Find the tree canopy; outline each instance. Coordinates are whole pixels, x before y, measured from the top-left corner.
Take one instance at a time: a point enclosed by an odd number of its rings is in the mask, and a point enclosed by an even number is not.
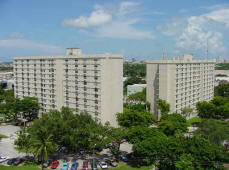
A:
[[[143,126],[147,126],[147,127],[153,124],[155,120],[155,116],[151,113],[145,110],[139,110],[129,109],[125,108],[123,113],[118,113],[117,116],[117,120],[119,125],[126,128],[131,128],[132,126],[136,126],[140,125]]]
[[[229,118],[229,98],[222,97],[220,96],[216,96],[209,102],[206,101],[198,102],[197,105],[198,116],[202,118],[208,118],[221,119],[225,119]]]
[[[221,84],[215,87],[215,96],[218,96],[225,97],[229,98],[229,84]]]
[[[199,123],[199,127],[195,133],[199,136],[202,137],[219,146],[223,146],[222,145],[225,139],[229,141],[229,123],[224,121],[212,119],[204,119]]]

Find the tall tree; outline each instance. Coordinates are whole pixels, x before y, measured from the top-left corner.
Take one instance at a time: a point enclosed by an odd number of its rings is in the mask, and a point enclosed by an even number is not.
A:
[[[203,119],[199,125],[199,127],[195,133],[199,136],[203,137],[213,143],[219,146],[222,146],[225,139],[229,141],[229,124],[227,122],[213,119]]]
[[[157,106],[163,116],[163,114],[168,114],[170,111],[170,104],[168,104],[165,100],[159,99],[157,101]]]
[[[215,96],[220,96],[229,98],[229,84],[221,84],[215,87]]]
[[[26,97],[20,100],[20,110],[22,113],[24,118],[30,121],[31,121],[38,117],[38,113],[40,108],[38,101],[38,99],[34,97]]]
[[[145,126],[149,126],[153,124],[155,120],[155,116],[149,112],[144,110],[145,111],[141,111],[129,109],[124,109],[124,112],[122,113],[118,113],[117,116],[117,120],[119,125],[126,128],[129,128],[133,126],[137,126],[140,125]]]

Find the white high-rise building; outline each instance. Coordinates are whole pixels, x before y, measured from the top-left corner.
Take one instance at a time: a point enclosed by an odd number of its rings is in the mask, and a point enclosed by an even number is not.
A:
[[[123,84],[122,80],[123,74],[123,59],[122,55],[110,54],[109,53],[103,54],[97,54],[87,55],[81,54],[81,49],[75,48],[68,48],[66,56],[47,56],[14,58],[15,93],[16,97],[22,98],[26,96],[33,96],[37,97],[42,107],[44,112],[53,109],[60,109],[63,105],[77,110],[80,112],[86,112],[92,115],[93,118],[103,123],[103,124],[108,120],[112,126],[117,126],[115,114],[123,111]]]
[[[170,105],[171,112],[181,112],[183,108],[191,108],[195,110],[197,102],[202,101],[208,101],[212,99],[214,95],[214,82],[215,80],[214,75],[215,61],[205,60],[194,60],[192,55],[188,54],[184,54],[181,60],[179,57],[174,57],[173,60],[165,60],[167,59],[159,60],[151,60],[147,61],[147,99],[151,104],[151,111],[157,115],[160,119],[160,115],[157,108],[157,100],[160,99],[166,100]]]

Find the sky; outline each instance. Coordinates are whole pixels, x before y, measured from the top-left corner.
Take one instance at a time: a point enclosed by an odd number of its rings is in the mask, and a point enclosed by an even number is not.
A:
[[[150,59],[160,59],[164,51],[167,57],[180,56],[185,53],[191,53],[198,59],[215,58],[219,56],[228,57],[229,43],[229,0],[131,0],[127,1],[115,0],[0,0],[0,61],[12,61],[15,56],[65,55],[65,48],[81,48],[84,54],[111,53],[123,54],[124,58],[135,58],[139,60]]]

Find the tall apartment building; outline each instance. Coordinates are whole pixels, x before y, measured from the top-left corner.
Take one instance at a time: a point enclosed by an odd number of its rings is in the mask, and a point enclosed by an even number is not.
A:
[[[28,96],[33,96],[37,97],[42,106],[44,113],[52,109],[59,109],[63,106],[65,106],[84,112],[91,114],[94,119],[99,121],[104,124],[108,120],[112,126],[117,126],[115,114],[123,111],[123,84],[122,80],[123,74],[123,57],[120,55],[105,53],[107,54],[97,54],[87,55],[81,54],[81,49],[75,48],[68,48],[66,56],[47,56],[14,58],[15,91],[15,96],[21,98]]]
[[[174,57],[173,60],[153,60],[147,61],[147,99],[151,104],[151,108],[152,112],[156,114],[160,118],[156,103],[158,99],[162,99],[167,101],[170,105],[171,112],[181,112],[183,108],[191,108],[195,110],[197,102],[202,101],[208,101],[212,99],[214,95],[214,75],[215,61],[205,60],[194,60],[192,55],[186,54],[180,60],[178,57]]]

